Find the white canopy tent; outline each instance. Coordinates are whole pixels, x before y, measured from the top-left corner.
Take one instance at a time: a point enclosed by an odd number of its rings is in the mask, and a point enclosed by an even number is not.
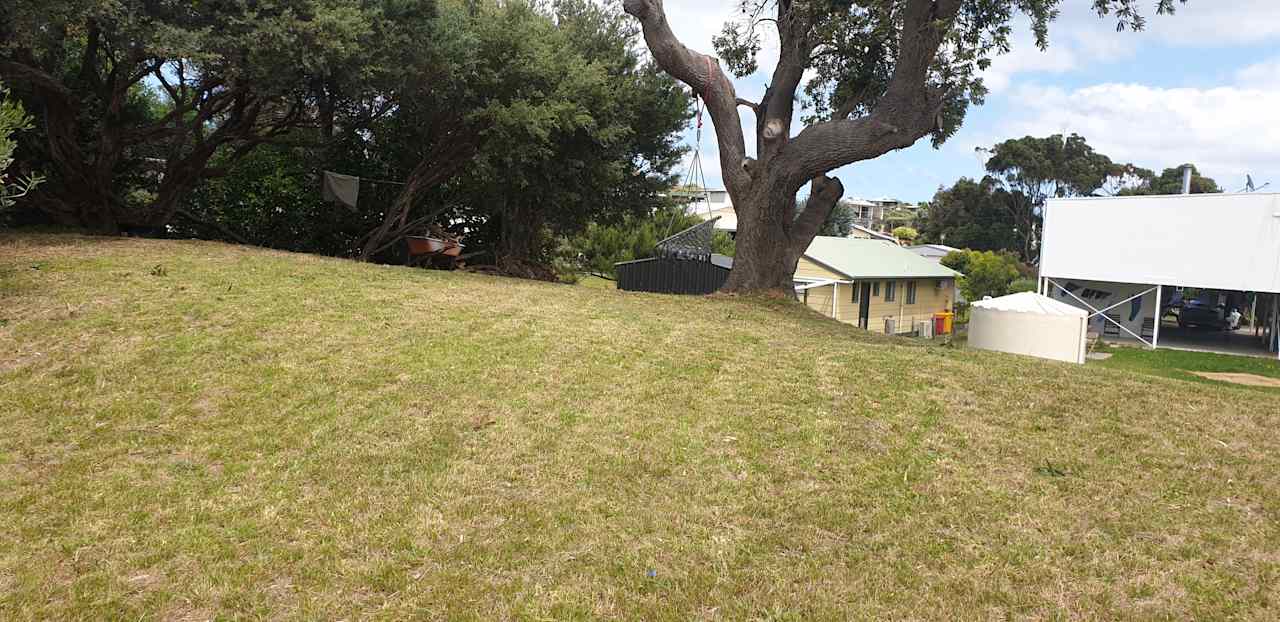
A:
[[[1019,354],[1072,363],[1083,364],[1086,356],[1088,312],[1033,292],[1024,292],[993,299],[989,298],[971,304],[968,344],[974,348]]]
[[[1061,199],[1051,199],[1045,207],[1040,290],[1043,295],[1069,300],[1117,329],[1155,348],[1159,343],[1160,317],[1167,286],[1256,293],[1271,296],[1280,304],[1280,194],[1210,194]],[[1272,313],[1272,349],[1280,320],[1280,313]]]

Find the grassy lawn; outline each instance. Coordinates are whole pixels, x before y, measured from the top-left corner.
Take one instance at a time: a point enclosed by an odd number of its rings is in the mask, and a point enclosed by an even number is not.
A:
[[[1273,392],[868,336],[791,304],[747,299],[670,297],[381,266],[218,244],[47,236],[0,237],[0,545],[0,619],[782,619],[1275,619],[1280,612],[1280,398]]]
[[[1089,365],[1097,365],[1120,370],[1212,384],[1223,384],[1222,382],[1197,376],[1193,372],[1233,373],[1248,374],[1272,378],[1280,378],[1280,363],[1274,359],[1237,356],[1212,353],[1161,349],[1153,351],[1145,348],[1105,346],[1096,350],[1112,354],[1112,358],[1102,361],[1091,361]],[[1278,389],[1255,387],[1254,389],[1276,393]]]
[[[580,286],[599,289],[616,289],[616,282],[593,274],[581,274],[576,284]]]

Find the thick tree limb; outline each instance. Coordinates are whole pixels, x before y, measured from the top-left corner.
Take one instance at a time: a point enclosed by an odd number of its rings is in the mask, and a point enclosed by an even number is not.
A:
[[[745,192],[750,183],[751,178],[742,165],[746,156],[745,143],[741,128],[741,121],[737,110],[738,100],[733,84],[724,73],[714,57],[694,52],[680,42],[671,29],[665,14],[662,0],[623,0],[624,11],[640,21],[646,43],[657,64],[666,72],[688,85],[705,101],[716,132],[723,178],[731,192]]]
[[[768,88],[757,113],[758,132],[760,140],[758,160],[769,161],[790,137],[796,94],[801,82],[813,48],[807,37],[807,32],[810,26],[807,19],[792,9],[790,2],[778,2],[776,24],[780,42],[780,54]]]
[[[806,202],[804,211],[799,214],[792,227],[791,238],[793,244],[801,245],[796,252],[803,252],[814,236],[818,233],[826,219],[844,194],[844,188],[839,179],[825,176],[814,177],[811,183],[811,192]]]
[[[868,116],[846,120],[838,115],[852,112],[842,107],[832,120],[807,127],[786,148],[780,156],[789,172],[788,183],[798,189],[806,181],[845,165],[874,158],[895,149],[908,147],[935,129],[945,93],[928,85],[928,74],[952,21],[956,16],[964,0],[909,0],[906,6],[897,62],[885,93]]]
[[[75,98],[72,91],[66,87],[56,78],[32,65],[7,59],[0,59],[0,77],[4,77],[10,83],[24,83],[40,90],[47,95],[69,102]]]

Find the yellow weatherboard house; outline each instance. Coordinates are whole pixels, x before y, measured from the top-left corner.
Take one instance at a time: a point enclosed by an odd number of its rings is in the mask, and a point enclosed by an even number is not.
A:
[[[951,311],[956,297],[955,281],[959,273],[926,259],[907,249],[884,240],[817,236],[799,260],[794,277],[798,296],[811,308],[837,320],[856,325],[874,332],[905,333],[913,331],[918,322],[932,321],[934,314]]]

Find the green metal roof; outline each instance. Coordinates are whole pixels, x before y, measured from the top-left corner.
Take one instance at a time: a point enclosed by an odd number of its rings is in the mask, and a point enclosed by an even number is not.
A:
[[[854,280],[860,279],[937,278],[955,278],[960,274],[919,255],[910,250],[882,240],[817,236],[803,255],[809,259]]]

